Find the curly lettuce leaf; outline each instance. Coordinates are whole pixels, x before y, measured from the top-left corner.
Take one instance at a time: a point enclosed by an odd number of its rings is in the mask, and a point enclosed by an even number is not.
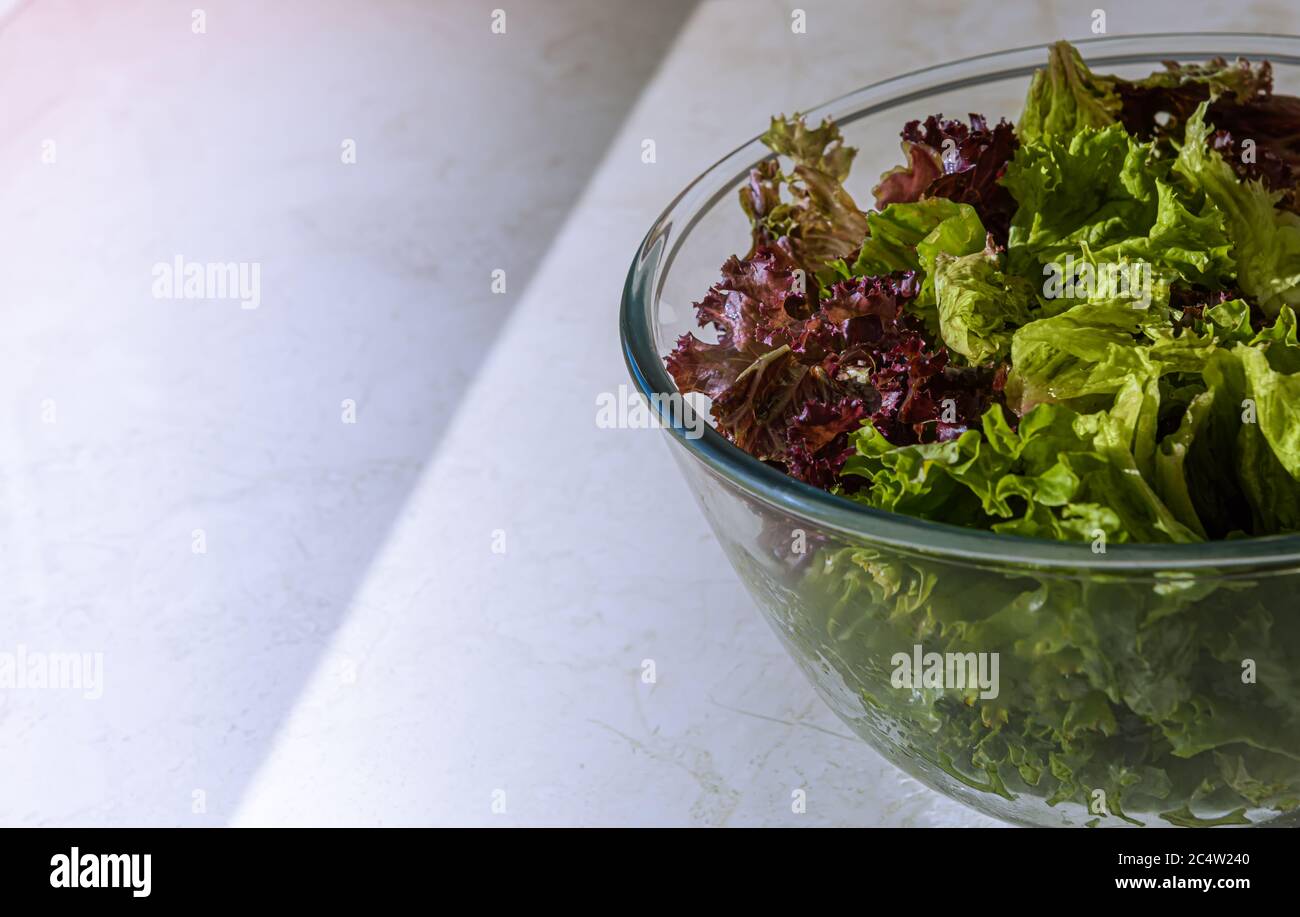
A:
[[[1083,302],[1059,314],[1041,318],[1021,326],[1011,335],[1011,370],[1006,389],[1009,404],[1022,415],[1041,402],[1070,402],[1082,408],[1105,406],[1110,397],[1097,400],[1093,396],[1113,396],[1128,378],[1147,376],[1154,371],[1149,350],[1138,346],[1143,330],[1156,318],[1151,311],[1135,309],[1125,300]]]
[[[1235,429],[1235,449],[1230,462],[1252,515],[1250,530],[1259,534],[1300,530],[1300,406],[1300,347],[1296,345],[1294,313],[1286,306],[1277,323],[1255,336],[1250,345],[1238,343],[1230,350],[1217,353],[1214,368],[1207,374],[1225,393],[1225,400],[1231,400],[1220,423],[1225,432]]]
[[[1211,139],[1211,144],[1231,166],[1241,179],[1259,181],[1268,189],[1279,194],[1278,207],[1295,212],[1300,210],[1300,97],[1270,93],[1241,104],[1226,104],[1221,100],[1209,106],[1206,119],[1217,128]],[[1163,129],[1173,131],[1171,126]]]
[[[1122,102],[1116,90],[1116,77],[1093,74],[1084,63],[1077,49],[1064,40],[1050,46],[1048,65],[1035,73],[1016,129],[1023,143],[1033,143],[1047,137],[1069,137],[1083,128],[1104,128],[1116,122],[1122,110]]]
[[[938,197],[973,206],[980,220],[999,245],[1005,245],[1010,222],[1016,203],[999,181],[1019,142],[1011,124],[1001,120],[991,128],[984,117],[971,113],[968,123],[935,115],[908,123],[901,133],[905,164],[884,173],[873,191],[878,210],[894,203],[910,203],[921,199]]]
[[[1011,225],[1008,247],[1014,271],[1029,276],[1039,273],[1038,268],[1086,252],[1099,262],[1142,261],[1167,280],[1176,278],[1194,284],[1216,286],[1232,276],[1235,269],[1224,213],[1203,195],[1186,192],[1169,179],[1170,162],[1156,160],[1149,145],[1138,143],[1117,124],[1101,130],[1083,129],[1066,138],[1048,137],[1039,143],[1021,145],[1002,179],[1020,205]]]
[[[769,159],[751,171],[750,180],[740,191],[741,204],[751,221],[754,240],[750,255],[762,247],[780,247],[808,274],[824,280],[830,274],[829,265],[856,252],[867,231],[866,217],[843,186],[857,150],[844,144],[839,128],[828,118],[817,128],[810,128],[800,115],[789,118],[773,118],[769,129],[760,139],[775,153],[794,162],[791,173],[782,172],[778,163]]]
[[[1300,775],[1294,737],[1300,734],[1300,705],[1292,657],[1300,623],[1264,610],[1285,601],[1285,583],[1264,581],[1215,586],[1174,580],[1155,586],[1142,579],[1005,573],[877,548],[847,547],[822,551],[799,585],[809,617],[795,619],[795,639],[835,667],[864,701],[858,727],[904,744],[912,764],[1007,800],[1026,794],[1085,813],[1096,788],[1106,793],[1106,817],[1138,824],[1157,816],[1175,824],[1243,823],[1256,820],[1258,810],[1289,811],[1300,806]],[[904,691],[890,689],[890,660],[920,644],[928,651],[999,653],[1001,690],[996,698],[982,698],[969,687],[930,686]],[[1244,656],[1256,660],[1261,676],[1257,684],[1243,685],[1238,664]]]
[[[1187,121],[1185,139],[1172,169],[1190,185],[1202,191],[1226,217],[1226,225],[1237,260],[1237,281],[1243,291],[1255,299],[1269,317],[1277,315],[1282,305],[1300,306],[1300,216],[1274,208],[1279,195],[1256,181],[1241,182],[1234,171],[1210,145],[1211,126],[1205,120],[1206,106],[1202,103]]]
[[[1117,80],[1115,86],[1122,103],[1121,121],[1127,130],[1144,139],[1159,135],[1181,137],[1186,120],[1202,102],[1213,104],[1218,111],[1237,109],[1271,97],[1272,83],[1271,66],[1266,62],[1255,66],[1243,58],[1230,62],[1220,56],[1201,63],[1164,62],[1165,69],[1138,81]]]
[[[1176,431],[1162,440],[1154,457],[1153,484],[1157,493],[1177,519],[1201,538],[1210,537],[1196,504],[1196,495],[1202,482],[1189,472],[1189,456],[1194,446],[1206,441],[1206,427],[1214,405],[1215,391],[1209,389],[1193,398],[1185,410]]]
[[[1029,322],[1035,300],[1032,286],[1021,278],[1002,272],[999,255],[986,250],[959,257],[939,252],[931,269],[934,280],[940,334],[946,346],[974,364],[1001,361],[1009,352],[1014,329]]]
[[[922,266],[917,246],[948,220],[954,220],[961,224],[980,225],[972,207],[941,198],[931,198],[916,202],[891,204],[880,210],[867,214],[868,235],[851,267],[851,274],[859,276],[869,276],[903,270],[921,271]],[[981,228],[979,242],[982,248],[984,236]]]
[[[872,485],[854,498],[881,509],[1024,536],[1090,541],[1104,535],[1107,541],[1195,541],[1198,536],[1180,522],[1143,479],[1131,452],[1135,431],[1120,418],[1101,413],[1083,416],[1063,406],[1044,404],[1022,417],[1018,430],[1011,429],[1000,407],[985,413],[980,430],[971,429],[949,442],[894,447],[869,423],[851,438],[857,453],[844,464],[843,475],[868,478]]]
[[[1270,98],[1272,86],[1271,68],[1266,62],[1255,66],[1242,58],[1232,63],[1220,57],[1193,64],[1165,62],[1165,69],[1140,80],[1129,80],[1106,74],[1096,74],[1087,67],[1077,49],[1063,40],[1050,47],[1048,65],[1035,73],[1017,128],[1022,142],[1034,142],[1048,136],[1069,137],[1081,130],[1102,128],[1117,123],[1144,140],[1165,127],[1181,132],[1182,121],[1201,103],[1218,101],[1238,107]]]
[[[909,308],[924,319],[932,332],[937,330],[935,279],[936,260],[941,256],[960,256],[982,251],[987,243],[987,234],[974,208],[970,205],[941,198],[928,198],[914,203],[890,204],[884,210],[867,215],[870,233],[850,270],[853,275],[868,276],[903,270],[915,272],[921,280],[919,293]]]

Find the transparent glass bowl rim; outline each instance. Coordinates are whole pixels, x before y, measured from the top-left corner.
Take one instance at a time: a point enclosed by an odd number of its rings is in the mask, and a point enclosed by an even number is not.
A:
[[[697,460],[750,497],[852,539],[902,550],[976,562],[1076,570],[1149,572],[1262,570],[1300,565],[1300,534],[1182,544],[1116,544],[1094,554],[1091,544],[1030,539],[924,520],[870,508],[796,480],[752,457],[705,424],[702,437],[689,438],[681,417],[672,416],[662,398],[649,400],[659,410],[659,422]],[[655,305],[677,251],[703,215],[726,199],[734,203],[735,188],[755,163],[772,156],[756,137],[717,162],[685,188],[650,228],[631,265],[622,296],[620,331],[626,364],[642,397],[676,393],[655,341]],[[936,94],[1015,77],[1027,78],[1046,61],[1048,45],[1036,45],[972,57],[919,70],[872,84],[805,112],[811,122],[830,116],[840,125]],[[1074,42],[1089,65],[1098,70],[1128,64],[1149,64],[1156,70],[1163,60],[1194,61],[1223,56],[1300,66],[1300,36],[1223,32],[1201,32],[1097,37]]]

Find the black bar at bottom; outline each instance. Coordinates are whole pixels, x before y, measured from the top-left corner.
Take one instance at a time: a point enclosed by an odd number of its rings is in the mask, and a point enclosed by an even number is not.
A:
[[[341,905],[351,899],[374,904],[377,891],[396,894],[404,889],[452,892],[483,870],[493,894],[565,884],[581,899],[584,878],[652,883],[640,890],[657,897],[679,881],[686,888],[704,881],[751,894],[771,882],[856,888],[866,903],[873,892],[930,890],[1055,894],[1084,903],[1113,895],[1151,903],[1183,901],[1192,894],[1225,905],[1253,892],[1285,893],[1293,874],[1293,839],[1283,830],[1222,830],[870,829],[871,836],[824,832],[677,832],[670,842],[661,831],[462,830],[456,835],[436,829],[9,829],[0,831],[0,880],[6,905],[30,898],[71,901],[243,903],[292,897],[299,904]],[[736,872],[736,857],[763,868]]]

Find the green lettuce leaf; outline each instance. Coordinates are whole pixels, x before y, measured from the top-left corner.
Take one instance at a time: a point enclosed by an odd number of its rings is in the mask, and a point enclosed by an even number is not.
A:
[[[1075,47],[1062,40],[1050,47],[1048,65],[1035,73],[1016,129],[1022,142],[1035,142],[1046,136],[1069,137],[1085,128],[1103,128],[1120,121],[1128,131],[1145,136],[1159,125],[1155,117],[1159,112],[1175,127],[1198,103],[1228,96],[1240,104],[1271,92],[1271,71],[1267,64],[1256,67],[1241,59],[1231,63],[1222,58],[1191,64],[1166,62],[1165,69],[1135,82],[1111,75],[1092,73]]]
[[[1232,276],[1235,269],[1224,214],[1206,196],[1177,187],[1170,177],[1170,162],[1155,159],[1150,145],[1139,143],[1117,124],[1101,130],[1083,129],[1066,138],[1050,136],[1037,143],[1021,145],[1002,179],[1019,205],[1012,222],[1008,247],[1012,270],[1026,276],[1047,273],[1038,269],[1073,255],[1091,263],[1141,261],[1166,280],[1177,278],[1193,284],[1216,286]]]
[[[1024,279],[1002,272],[998,255],[983,251],[955,258],[947,253],[939,253],[930,270],[934,280],[940,334],[946,346],[973,363],[986,363],[1003,359],[1009,353],[1013,331],[1030,320],[1031,310],[1035,302],[1033,287]]]
[[[867,222],[870,235],[864,242],[850,272],[858,276],[870,276],[901,271],[915,271],[925,275],[920,298],[922,303],[933,304],[933,264],[938,254],[963,255],[983,250],[986,240],[986,233],[973,206],[942,198],[929,198],[917,202],[890,204],[881,211],[867,214]]]
[[[917,245],[946,220],[959,217],[966,211],[974,213],[973,208],[942,198],[931,198],[911,203],[889,204],[883,210],[866,215],[869,233],[851,269],[853,275],[868,276],[906,270],[920,270],[921,266],[917,250]]]
[[[866,217],[843,186],[857,149],[845,145],[838,127],[829,119],[811,129],[800,115],[790,118],[774,118],[761,140],[774,152],[793,161],[792,172],[784,173],[776,160],[768,160],[751,170],[749,182],[739,190],[740,201],[752,225],[754,250],[763,245],[780,245],[808,273],[824,281],[831,279],[832,264],[856,252],[867,231]]]
[[[1211,126],[1205,121],[1206,107],[1203,103],[1187,121],[1185,139],[1172,169],[1189,185],[1203,192],[1226,217],[1226,225],[1237,260],[1237,281],[1243,291],[1255,299],[1267,315],[1275,316],[1284,305],[1300,305],[1300,216],[1274,208],[1279,195],[1269,191],[1258,181],[1241,182],[1234,171],[1210,145]]]
[[[1162,441],[1154,457],[1153,481],[1157,494],[1181,523],[1202,538],[1209,537],[1193,496],[1202,482],[1189,475],[1188,458],[1194,445],[1205,440],[1205,429],[1213,407],[1215,394],[1214,390],[1207,390],[1191,400],[1184,413],[1177,430]]]
[[[1132,453],[1137,424],[1103,413],[1081,415],[1061,405],[1043,404],[1021,418],[1018,430],[1011,429],[1001,408],[995,407],[984,415],[981,430],[967,430],[951,441],[893,448],[869,422],[852,439],[856,454],[845,463],[843,475],[867,478],[872,485],[853,496],[877,508],[1025,536],[1090,541],[1102,536],[1107,541],[1195,541],[1196,534],[1178,521],[1142,477]]]
[[[1114,77],[1095,75],[1085,65],[1078,51],[1066,41],[1059,41],[1050,48],[1048,66],[1035,72],[1016,131],[1023,143],[1033,143],[1045,137],[1068,137],[1085,128],[1104,128],[1118,120],[1123,104],[1116,90],[1117,81]]]
[[[1127,301],[1083,302],[1057,315],[1044,317],[1020,326],[1012,335],[1011,351],[1012,369],[1006,388],[1008,403],[1019,413],[1025,413],[1041,402],[1071,402],[1081,409],[1097,409],[1108,404],[1111,396],[1131,377],[1145,377],[1154,371],[1149,350],[1137,346],[1144,328],[1155,319],[1152,311],[1135,309]]]

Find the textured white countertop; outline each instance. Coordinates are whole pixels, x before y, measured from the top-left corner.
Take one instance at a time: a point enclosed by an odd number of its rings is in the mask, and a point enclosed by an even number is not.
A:
[[[213,3],[196,35],[188,3],[0,4],[0,444],[0,652],[102,653],[102,697],[56,687],[0,689],[0,824],[420,824],[961,825],[990,823],[904,777],[854,737],[822,705],[744,595],[654,431],[597,429],[594,398],[625,383],[615,313],[628,260],[651,220],[691,176],[763,127],[769,113],[804,108],[890,74],[993,49],[1088,34],[1093,3],[804,3],[808,33],[791,34],[789,4],[773,2],[635,3]],[[1148,3],[1107,7],[1111,34],[1171,28],[1300,32],[1287,4]],[[175,258],[260,264],[261,305],[153,298],[151,268]],[[641,162],[641,139],[656,140],[657,162]],[[505,35],[490,32],[495,7],[507,10]],[[791,812],[791,792],[806,789],[807,813]],[[655,659],[657,683],[641,682],[643,659]],[[506,271],[506,293],[489,288],[496,268]]]

